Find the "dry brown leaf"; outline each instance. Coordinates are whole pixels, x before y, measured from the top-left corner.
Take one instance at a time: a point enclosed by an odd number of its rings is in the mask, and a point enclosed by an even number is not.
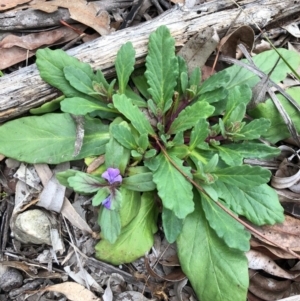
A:
[[[87,170],[86,172],[90,174],[93,174],[94,171],[105,162],[105,158],[104,155],[100,155],[102,156],[97,157],[89,164],[88,165]]]
[[[299,238],[300,234],[300,220],[287,215],[286,214],[284,222],[280,224],[260,226],[250,225],[258,231],[263,234],[264,237],[270,240],[275,242],[282,247],[287,248],[295,252],[300,251],[300,242]],[[264,241],[261,237],[257,237],[258,239],[263,241],[269,245],[269,241]]]
[[[7,36],[0,42],[0,71],[11,66],[27,59],[36,54],[34,52],[23,48],[36,49],[44,45],[54,45],[64,43],[74,39],[79,35],[71,29],[67,27],[61,27],[61,28],[49,31],[31,34],[25,36],[19,37],[12,35]],[[72,25],[79,30],[83,30],[87,27],[79,23],[78,25]],[[1,47],[12,47],[7,49]]]
[[[297,38],[299,38],[300,36],[300,31],[297,23],[291,23],[285,26],[282,26],[282,28],[286,29],[290,34]]]
[[[298,202],[299,204],[300,199],[300,195],[297,193],[295,193],[287,189],[275,189],[279,197],[280,202]]]
[[[296,191],[291,187],[296,187],[299,185],[295,185],[300,181],[300,171],[298,166],[294,164],[293,164],[286,159],[284,159],[280,165],[278,170],[276,171],[275,176],[272,176],[272,180],[271,183],[272,187],[279,189],[289,188],[293,191],[296,192],[300,192],[300,191]]]
[[[72,282],[65,282],[63,283],[50,286],[49,286],[39,291],[49,291],[58,292],[65,295],[66,297],[72,301],[101,301],[101,299],[96,296],[90,291],[83,286],[79,284]]]
[[[1,56],[0,65],[0,70],[2,70],[14,65],[31,57],[36,54],[34,52],[19,48],[19,47],[16,46],[8,49],[0,49],[0,58]]]
[[[49,1],[45,3],[42,3],[36,2],[32,4],[30,2],[30,8],[32,9],[39,10],[43,11],[47,13],[51,13],[55,12],[58,8],[58,6],[54,5]]]
[[[257,270],[263,270],[269,274],[275,276],[286,279],[293,279],[297,278],[300,274],[300,271],[287,271],[282,268],[275,263],[271,258],[264,254],[260,252],[253,250],[251,250],[245,253],[248,260],[248,266],[250,269]]]
[[[110,33],[110,18],[108,12],[104,11],[99,12],[93,2],[88,2],[84,0],[74,0],[72,1],[58,0],[47,1],[47,5],[43,4],[42,5],[36,4],[32,6],[32,8],[44,11],[49,13],[55,11],[59,7],[68,8],[71,18],[96,30],[99,34],[104,35]]]
[[[282,144],[279,148],[281,152],[277,159],[282,160],[280,164],[278,169],[275,174],[272,178],[271,184],[274,188],[281,189],[289,188],[292,191],[298,193],[300,192],[300,174],[299,165],[300,157],[298,153],[294,149],[290,147]]]
[[[271,50],[272,48],[270,43],[264,40],[263,40],[258,44],[256,44],[254,50],[253,48],[253,53],[258,54],[268,50]]]
[[[65,162],[65,163],[58,164],[53,171],[53,175],[48,181],[46,185],[44,185],[44,188],[39,197],[39,201],[36,206],[44,207],[45,209],[54,211],[59,213],[60,212],[64,202],[64,198],[66,187],[60,184],[58,180],[56,178],[55,174],[59,172],[64,171],[70,168],[70,164],[69,162]]]
[[[283,250],[278,247],[272,246],[267,244],[252,237],[250,241],[251,249],[259,251],[267,255],[273,259],[275,259],[274,260],[279,258],[284,259],[289,259],[294,258],[294,256],[287,252]]]
[[[189,73],[196,67],[202,68],[211,54],[216,48],[219,41],[219,38],[216,30],[211,27],[207,27],[188,40],[188,41],[182,48],[179,52],[178,55],[182,56],[185,60],[187,62]]]
[[[26,263],[18,261],[3,261],[2,260],[1,265],[11,267],[16,269],[21,270],[26,273],[29,277],[36,279],[41,278],[46,278],[51,279],[58,278],[62,278],[63,274],[54,272],[50,272],[45,268],[43,266],[26,264]]]
[[[254,32],[251,27],[247,26],[242,26],[237,29],[228,35],[222,38],[219,44],[218,48],[220,52],[224,55],[229,57],[236,58],[236,53],[237,47],[240,43],[244,44],[248,51],[250,53],[253,47],[254,41]]]
[[[169,274],[165,275],[159,275],[155,270],[155,268],[152,268],[149,263],[149,261],[146,257],[145,261],[145,265],[149,274],[153,277],[159,280],[160,279],[167,281],[174,282],[181,281],[186,278],[186,276],[182,271],[180,267],[176,267],[172,269],[172,270]]]
[[[96,235],[89,226],[86,222],[86,221],[82,219],[80,215],[78,214],[70,202],[67,198],[65,198],[61,212],[70,222],[72,225],[87,233],[91,234],[93,237],[96,236]]]
[[[22,4],[30,2],[32,0],[1,0],[0,8],[0,12],[1,11],[7,10]]]
[[[291,280],[284,280],[286,281],[272,279],[261,275],[255,271],[249,270],[250,281],[249,290],[251,293],[257,297],[261,298],[262,300],[277,300],[284,297],[289,296],[291,288]],[[254,299],[257,300],[259,299]]]
[[[217,72],[212,68],[212,67],[204,65],[201,69],[201,73],[202,75],[201,80],[204,81]]]
[[[100,293],[103,293],[104,291],[100,285],[101,284],[97,283],[95,279],[89,274],[85,268],[80,267],[78,271],[75,267],[74,271],[72,270],[71,270],[70,266],[65,266],[64,269],[65,271],[68,275],[70,277],[77,283],[82,285],[87,284],[94,290],[95,290]]]
[[[44,45],[52,45],[59,42],[64,42],[75,38],[79,35],[71,29],[67,27],[62,27],[57,29],[49,31],[34,33],[22,36],[11,35],[7,35],[0,43],[0,48],[10,48],[16,46],[29,50],[34,50]],[[74,25],[75,28],[82,31],[87,27],[83,25]]]

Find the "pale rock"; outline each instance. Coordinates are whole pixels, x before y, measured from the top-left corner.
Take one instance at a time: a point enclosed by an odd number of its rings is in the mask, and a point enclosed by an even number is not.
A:
[[[45,244],[51,245],[51,241],[50,234],[51,225],[49,220],[46,214],[42,210],[36,209],[28,210],[19,214],[15,221],[14,234],[16,238],[20,241],[24,243]]]

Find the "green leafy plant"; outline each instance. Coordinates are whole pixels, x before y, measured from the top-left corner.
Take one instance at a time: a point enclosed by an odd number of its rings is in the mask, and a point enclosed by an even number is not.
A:
[[[116,65],[117,79],[108,82],[100,70],[94,73],[90,66],[77,60],[60,50],[43,49],[37,52],[37,63],[42,79],[63,92],[65,98],[60,100],[60,108],[62,112],[21,118],[7,123],[0,128],[0,139],[8,142],[0,145],[0,152],[22,161],[56,163],[104,154],[104,162],[99,171],[101,176],[94,176],[80,171],[68,170],[57,175],[60,182],[80,193],[94,194],[92,205],[100,206],[98,221],[101,228],[102,239],[96,246],[96,255],[99,259],[115,264],[130,262],[145,254],[153,244],[153,235],[157,230],[158,217],[160,218],[166,238],[170,243],[176,242],[181,265],[201,301],[220,300],[245,300],[248,286],[248,275],[247,262],[244,252],[249,250],[250,233],[238,222],[238,216],[243,216],[256,225],[272,224],[283,221],[284,215],[276,193],[268,184],[271,174],[267,169],[243,164],[244,158],[271,158],[280,154],[277,149],[262,143],[259,138],[267,133],[270,126],[269,118],[250,119],[246,117],[246,108],[251,99],[251,88],[260,80],[250,72],[235,66],[216,74],[201,84],[201,73],[198,67],[188,74],[186,62],[175,54],[175,42],[166,26],[161,26],[149,37],[149,49],[144,70],[134,70],[135,52],[131,43],[124,44],[117,54]],[[79,153],[74,156],[77,126],[71,115],[84,115],[84,136]],[[263,55],[255,56],[254,61],[264,72],[268,72],[277,59],[275,51],[269,51],[267,61]],[[280,81],[289,70],[279,63],[272,74],[274,80]],[[292,65],[299,64],[299,57],[291,53],[288,60]],[[286,50],[279,50],[284,55]]]

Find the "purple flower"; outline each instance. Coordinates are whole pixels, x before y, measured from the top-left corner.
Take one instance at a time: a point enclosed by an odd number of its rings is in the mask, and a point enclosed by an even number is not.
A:
[[[102,203],[102,204],[105,208],[110,209],[111,207],[111,195],[109,195]]]
[[[120,170],[116,168],[109,168],[102,174],[102,178],[106,179],[109,183],[109,184],[120,183],[122,182],[122,177],[120,174]],[[112,201],[113,199],[112,194],[115,195],[114,190],[115,192],[116,186],[115,188],[113,184],[110,188],[111,194],[108,195],[102,202],[102,204],[105,208],[110,209],[111,209],[112,205]]]
[[[110,184],[117,182],[121,183],[122,181],[122,176],[120,174],[120,170],[116,168],[109,168],[102,174],[102,178],[106,179]]]

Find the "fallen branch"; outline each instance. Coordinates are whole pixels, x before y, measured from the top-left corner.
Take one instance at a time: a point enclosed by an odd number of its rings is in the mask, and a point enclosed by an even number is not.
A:
[[[76,57],[80,60],[91,64],[94,69],[102,69],[104,73],[108,78],[114,76],[114,63],[117,52],[123,43],[131,41],[136,51],[136,64],[142,64],[147,53],[147,46],[149,34],[161,25],[166,25],[170,30],[172,35],[176,40],[176,45],[181,46],[185,44],[190,37],[209,26],[215,28],[219,34],[226,32],[239,13],[239,9],[229,0],[217,0],[200,5],[189,10],[184,7],[177,6],[158,17],[152,20],[135,27],[132,27],[118,31],[72,49],[68,53]],[[60,92],[46,84],[40,77],[36,65],[32,65],[5,76],[0,79],[1,84],[0,97],[0,123],[6,120],[22,114],[32,108],[40,105],[60,95]],[[263,28],[282,19],[300,12],[300,3],[291,2],[290,0],[257,0],[250,3],[247,1],[237,1],[244,8],[242,12],[235,22],[236,25],[249,25],[255,28],[256,24]]]

